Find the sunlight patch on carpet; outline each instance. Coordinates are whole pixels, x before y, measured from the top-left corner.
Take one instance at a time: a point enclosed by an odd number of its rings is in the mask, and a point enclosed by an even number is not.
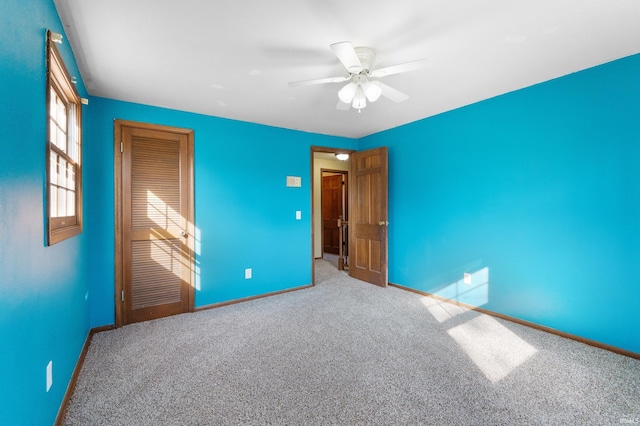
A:
[[[537,353],[537,349],[526,342],[493,318],[485,315],[480,315],[474,318],[447,331],[447,332],[457,343],[488,379],[493,383],[500,381]]]
[[[431,297],[425,296],[420,299],[421,301],[429,311],[434,318],[440,323],[442,323],[459,315],[463,313],[468,312],[468,309],[452,304],[452,303],[440,301]]]

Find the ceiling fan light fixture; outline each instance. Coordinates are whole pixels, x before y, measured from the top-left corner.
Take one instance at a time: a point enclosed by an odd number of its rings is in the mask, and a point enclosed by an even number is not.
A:
[[[377,80],[369,81],[369,78],[376,79],[390,75],[408,72],[424,68],[429,64],[423,59],[375,69],[373,67],[376,55],[373,49],[366,47],[354,47],[349,40],[331,44],[330,48],[349,75],[308,80],[290,82],[289,87],[305,86],[321,84],[347,82],[338,92],[339,101],[336,106],[336,110],[347,111],[352,107],[360,112],[367,105],[367,101],[374,102],[383,96],[397,103],[402,102],[408,99],[407,95]]]
[[[368,81],[367,81],[362,84],[362,89],[366,97],[370,102],[374,102],[380,97],[382,93],[382,89],[378,86]]]
[[[347,103],[351,103],[353,100],[357,90],[359,86],[352,82],[350,82],[341,89],[338,93],[339,98],[342,102]]]
[[[352,106],[355,110],[356,109],[360,110],[366,107],[366,97],[363,90],[361,86],[358,86],[353,99]]]

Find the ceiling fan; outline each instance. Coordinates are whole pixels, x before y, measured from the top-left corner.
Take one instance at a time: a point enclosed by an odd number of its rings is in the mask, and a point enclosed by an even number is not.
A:
[[[336,108],[340,110],[347,110],[352,107],[360,112],[362,108],[366,108],[367,100],[374,103],[381,95],[395,102],[404,102],[409,96],[377,80],[370,80],[374,78],[379,78],[391,75],[420,69],[425,67],[428,62],[424,59],[418,60],[378,69],[374,70],[372,68],[375,57],[375,51],[367,47],[354,47],[350,41],[344,41],[329,45],[331,49],[350,74],[346,76],[342,76],[300,81],[290,82],[288,87],[293,87],[332,83],[348,82],[338,93],[339,101]]]

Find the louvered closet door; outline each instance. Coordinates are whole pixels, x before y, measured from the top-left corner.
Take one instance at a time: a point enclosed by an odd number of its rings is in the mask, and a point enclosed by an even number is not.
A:
[[[186,135],[145,129],[123,128],[123,148],[122,157],[123,221],[124,311],[124,323],[132,323],[189,311],[189,291],[191,271],[191,257],[188,240],[189,181],[188,143]]]

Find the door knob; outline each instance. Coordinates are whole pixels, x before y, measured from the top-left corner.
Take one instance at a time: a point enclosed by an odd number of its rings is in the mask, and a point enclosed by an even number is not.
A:
[[[389,224],[389,222],[387,221],[382,221],[378,222],[378,225],[383,226],[388,226]]]
[[[188,236],[186,232],[186,231],[183,230],[180,232],[181,236],[186,237]]]

